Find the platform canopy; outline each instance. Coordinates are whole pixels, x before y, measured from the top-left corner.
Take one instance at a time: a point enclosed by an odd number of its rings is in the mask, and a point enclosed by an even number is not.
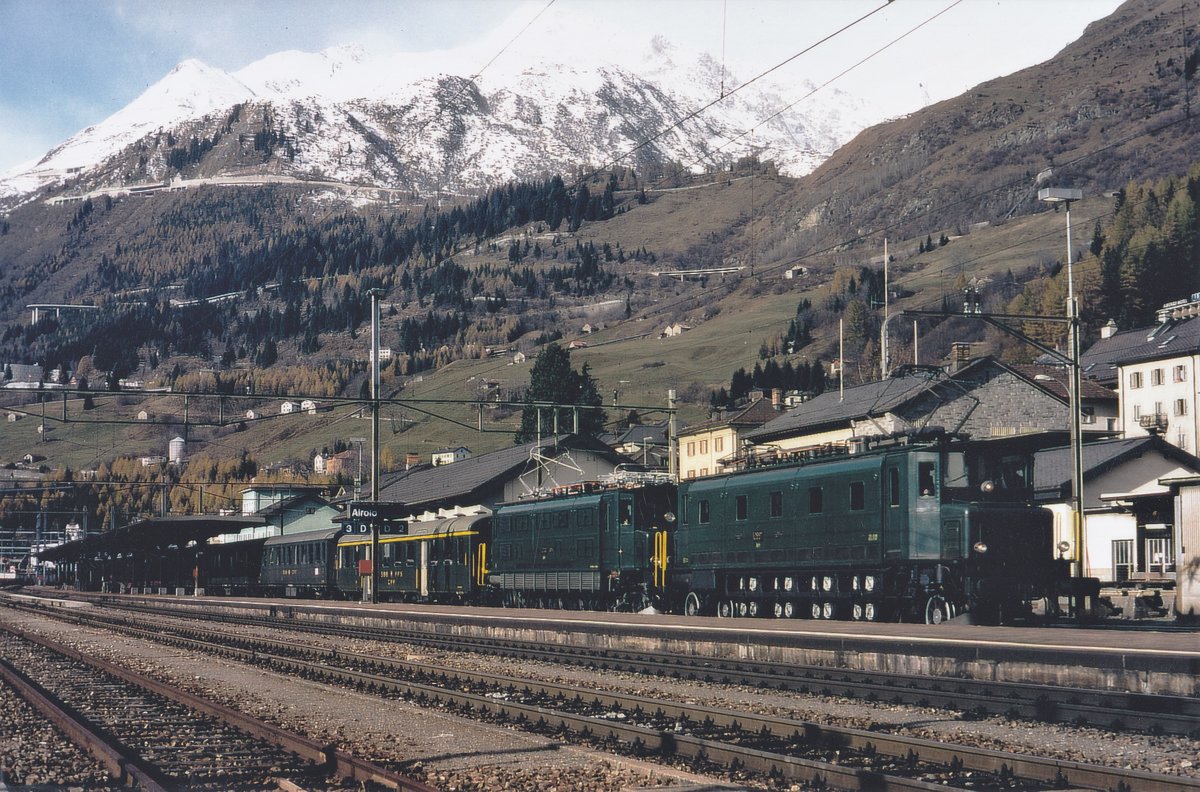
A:
[[[200,542],[222,534],[238,532],[247,527],[259,527],[267,524],[267,520],[260,516],[181,515],[152,518],[136,522],[91,536],[45,549],[38,554],[40,560],[55,562],[76,561],[87,558],[110,557],[123,554],[156,550],[184,546],[192,542]]]

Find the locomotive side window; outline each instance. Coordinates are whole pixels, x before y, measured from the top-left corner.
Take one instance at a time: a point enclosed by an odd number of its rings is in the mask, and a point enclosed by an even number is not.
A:
[[[893,507],[899,506],[901,502],[901,488],[899,470],[898,468],[890,468],[888,471],[888,489],[889,505]]]
[[[783,493],[780,491],[775,491],[770,493],[770,516],[773,518],[781,517],[783,513]]]
[[[701,524],[708,524],[710,521],[710,509],[708,500],[703,499],[698,502],[698,522]]]
[[[849,508],[853,511],[865,510],[865,483],[861,481],[855,481],[850,483],[849,492]]]
[[[935,496],[937,492],[935,477],[935,464],[931,461],[918,462],[918,479],[921,496]]]
[[[632,500],[626,497],[622,497],[619,502],[619,521],[621,525],[628,525],[632,524],[633,518],[633,505]]]
[[[810,514],[819,514],[823,512],[823,487],[809,487],[809,508],[808,510]]]
[[[745,521],[748,517],[748,496],[744,494],[736,496],[735,503],[735,519],[738,521]]]

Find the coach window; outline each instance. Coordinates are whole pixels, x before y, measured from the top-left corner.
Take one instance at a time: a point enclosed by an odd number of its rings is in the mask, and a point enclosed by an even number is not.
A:
[[[783,493],[780,491],[770,492],[770,516],[773,518],[781,517],[783,513]]]
[[[809,508],[808,510],[810,514],[818,514],[823,512],[823,488],[819,487],[809,487]]]
[[[748,496],[744,494],[740,495],[737,495],[735,501],[735,519],[738,521],[745,521],[748,517]]]
[[[921,496],[936,496],[937,492],[934,472],[936,467],[932,461],[918,462],[918,479]]]
[[[889,505],[893,507],[897,507],[901,504],[900,477],[898,468],[890,468],[888,472]]]
[[[865,510],[865,483],[861,481],[855,481],[850,483],[849,492],[849,508],[853,511]]]
[[[707,499],[698,500],[698,522],[701,524],[708,524],[710,521],[710,512],[709,503]]]

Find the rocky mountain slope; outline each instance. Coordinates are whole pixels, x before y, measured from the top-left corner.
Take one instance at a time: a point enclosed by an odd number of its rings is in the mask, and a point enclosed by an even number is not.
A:
[[[861,101],[831,89],[762,123],[811,86],[755,84],[693,118],[693,113],[738,81],[706,54],[682,64],[671,58],[670,43],[655,38],[656,56],[644,75],[613,65],[540,62],[507,72],[496,68],[483,75],[440,74],[412,79],[411,64],[372,61],[356,48],[339,48],[316,53],[280,52],[230,74],[193,60],[182,63],[123,110],[63,142],[32,167],[0,176],[0,211],[52,192],[80,193],[99,188],[183,178],[262,174],[375,186],[416,194],[468,194],[515,179],[528,179],[614,163],[656,173],[674,164],[686,171],[717,169],[758,150],[768,149],[786,174],[805,174],[874,118]]]

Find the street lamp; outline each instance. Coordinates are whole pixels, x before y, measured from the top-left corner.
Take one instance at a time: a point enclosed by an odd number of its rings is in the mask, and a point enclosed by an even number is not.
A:
[[[1082,199],[1082,189],[1048,187],[1039,189],[1038,199],[1043,202],[1065,204],[1067,241],[1066,263],[1068,280],[1067,314],[1069,329],[1069,345],[1070,367],[1069,390],[1071,418],[1070,435],[1072,450],[1072,542],[1075,552],[1076,575],[1083,576],[1083,477],[1081,419],[1081,392],[1079,314],[1078,305],[1074,290],[1070,215],[1071,203]]]

